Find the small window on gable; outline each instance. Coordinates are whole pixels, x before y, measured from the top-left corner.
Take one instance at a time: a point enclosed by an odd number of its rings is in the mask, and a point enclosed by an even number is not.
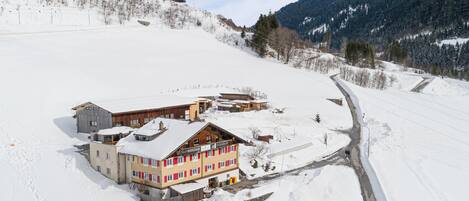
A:
[[[206,141],[207,143],[211,143],[211,136],[209,135],[207,136],[206,137]]]
[[[197,137],[194,141],[194,145],[197,146],[199,145],[199,139]]]

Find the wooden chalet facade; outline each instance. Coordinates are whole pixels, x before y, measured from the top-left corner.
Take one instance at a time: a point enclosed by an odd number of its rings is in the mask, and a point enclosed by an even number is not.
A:
[[[162,101],[163,98],[159,97],[160,98],[144,99],[146,100],[138,99],[133,102],[132,99],[119,100],[115,101],[97,102],[95,103],[91,102],[83,103],[71,109],[76,111],[75,117],[77,121],[77,132],[82,133],[94,133],[100,130],[114,127],[125,126],[135,128],[139,128],[153,119],[159,117],[175,119],[196,120],[199,115],[199,108],[198,101],[193,99],[172,97],[165,101]]]
[[[223,129],[211,123],[199,122],[188,123],[183,121],[177,120],[157,118],[118,143],[122,148],[120,152],[126,155],[128,163],[126,166],[130,167],[128,177],[132,182],[141,186],[149,195],[151,191],[166,191],[168,187],[189,182],[195,182],[204,184],[204,186],[215,187],[236,183],[239,179],[239,152],[238,154],[239,143],[246,143],[246,141]],[[154,132],[148,135],[149,130]],[[168,129],[165,125],[169,125]]]

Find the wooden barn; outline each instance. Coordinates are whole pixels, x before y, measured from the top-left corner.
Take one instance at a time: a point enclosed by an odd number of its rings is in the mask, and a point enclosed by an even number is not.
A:
[[[87,102],[72,108],[76,112],[75,117],[77,121],[77,131],[81,133],[94,133],[100,130],[114,127],[125,126],[135,128],[139,128],[153,119],[160,117],[174,119],[196,120],[199,115],[199,108],[198,101],[192,98],[186,98],[171,96],[157,96],[159,97],[125,99],[106,101]]]

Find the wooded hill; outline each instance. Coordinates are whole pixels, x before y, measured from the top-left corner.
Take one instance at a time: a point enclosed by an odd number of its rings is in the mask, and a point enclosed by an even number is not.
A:
[[[469,68],[469,42],[462,45],[437,45],[441,40],[455,38],[469,38],[469,0],[301,0],[288,5],[276,12],[277,18],[281,25],[297,31],[303,38],[316,42],[324,41],[325,35],[330,34],[332,48],[340,49],[342,41],[358,41],[371,43],[376,48],[376,52],[385,52],[396,40],[405,49],[410,57],[410,65],[423,68],[436,67],[450,69]]]

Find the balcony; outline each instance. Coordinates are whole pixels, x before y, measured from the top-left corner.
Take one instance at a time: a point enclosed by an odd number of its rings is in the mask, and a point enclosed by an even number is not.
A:
[[[224,147],[231,144],[234,141],[231,139],[227,140],[225,140],[209,144],[186,148],[181,149],[179,153],[178,151],[178,155],[186,154],[190,154],[195,153],[202,152],[214,149],[221,147]]]

